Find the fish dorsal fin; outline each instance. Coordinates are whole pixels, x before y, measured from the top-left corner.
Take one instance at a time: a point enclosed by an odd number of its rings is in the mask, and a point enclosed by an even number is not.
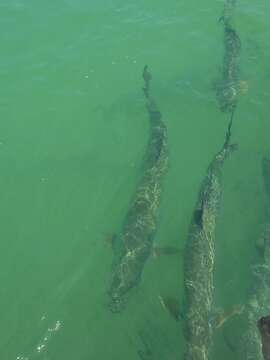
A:
[[[202,227],[203,223],[203,207],[200,208],[195,210],[194,213],[194,221],[197,226]]]
[[[203,226],[204,215],[206,199],[205,201],[205,195],[203,192],[201,195],[201,199],[198,205],[193,214],[194,220],[193,220],[196,225],[202,228]]]

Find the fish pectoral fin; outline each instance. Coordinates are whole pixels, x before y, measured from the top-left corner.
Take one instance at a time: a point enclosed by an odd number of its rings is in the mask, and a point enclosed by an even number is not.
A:
[[[225,17],[223,13],[219,18],[218,21],[218,23],[225,22]]]
[[[241,315],[244,310],[244,305],[240,305],[238,304],[229,307],[220,311],[216,312],[213,317],[211,321],[212,325],[215,329],[222,328],[225,323],[232,318],[237,315]]]
[[[169,314],[177,321],[183,319],[184,315],[181,311],[181,306],[180,301],[176,298],[167,296],[165,297],[160,295],[158,296],[161,306],[162,306],[164,310],[168,311]]]

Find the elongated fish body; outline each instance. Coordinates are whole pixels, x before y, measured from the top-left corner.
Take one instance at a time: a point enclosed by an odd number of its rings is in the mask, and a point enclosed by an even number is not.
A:
[[[262,354],[262,339],[258,329],[257,322],[262,317],[270,314],[270,215],[269,211],[270,207],[270,159],[264,159],[262,165],[264,182],[268,200],[268,223],[266,223],[262,236],[263,240],[263,252],[261,260],[253,268],[253,279],[250,295],[246,306],[244,315],[248,322],[247,330],[243,335],[241,343],[242,358],[252,360],[263,360],[264,358]]]
[[[217,83],[217,87],[216,92],[221,111],[226,112],[233,112],[235,108],[237,103],[237,99],[240,88],[239,68],[241,44],[240,39],[235,29],[232,24],[232,11],[236,1],[226,1],[222,18],[224,25],[224,49],[223,72],[222,79]]]
[[[123,301],[126,294],[139,283],[144,266],[148,258],[152,251],[153,240],[157,225],[157,211],[159,207],[161,196],[163,178],[168,166],[167,135],[167,130],[160,113],[154,101],[149,95],[149,83],[150,79],[145,80],[146,86],[144,89],[147,101],[147,106],[150,122],[150,136],[145,156],[144,173],[133,199],[126,217],[124,225],[118,239],[121,243],[121,249],[115,262],[112,281],[109,293],[111,298],[110,307],[113,312],[119,312],[123,307]]]
[[[221,196],[221,175],[223,164],[228,155],[235,147],[235,145],[229,145],[230,131],[230,123],[224,146],[214,157],[208,169],[206,177],[201,187],[196,207],[193,215],[193,219],[190,226],[189,237],[187,242],[185,256],[184,279],[186,295],[186,303],[185,332],[187,343],[187,347],[185,355],[185,360],[205,360],[209,359],[209,353],[211,342],[212,332],[211,317],[213,297],[213,276],[215,252],[215,231],[217,218]]]

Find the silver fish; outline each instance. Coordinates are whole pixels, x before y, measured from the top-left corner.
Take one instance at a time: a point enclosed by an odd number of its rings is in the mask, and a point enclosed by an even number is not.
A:
[[[184,278],[186,297],[185,333],[187,342],[187,347],[184,358],[188,360],[205,360],[209,359],[209,353],[211,342],[213,327],[211,323],[211,319],[213,300],[213,276],[215,252],[215,230],[222,190],[221,182],[222,168],[225,160],[228,156],[236,147],[236,145],[229,144],[231,133],[232,117],[231,117],[224,144],[222,148],[214,157],[208,169],[206,177],[203,181],[190,227],[189,236],[187,241],[185,255]]]
[[[144,172],[128,211],[122,230],[117,239],[121,244],[119,253],[114,263],[114,269],[109,293],[110,297],[110,309],[114,312],[122,311],[125,295],[133,288],[139,284],[144,265],[152,252],[153,240],[157,225],[157,211],[159,207],[161,198],[163,179],[168,167],[167,129],[162,119],[162,115],[158,109],[153,99],[150,95],[150,82],[152,77],[146,65],[143,72],[143,78],[146,86],[143,89],[147,102],[147,107],[150,123],[150,136],[146,152],[144,166]]]

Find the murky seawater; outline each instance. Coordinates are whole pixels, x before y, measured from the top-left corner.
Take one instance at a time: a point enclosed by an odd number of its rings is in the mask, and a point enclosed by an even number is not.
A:
[[[147,262],[140,285],[130,293],[125,311],[113,315],[108,308],[108,290],[113,255],[108,239],[119,231],[141,173],[141,167],[149,133],[148,120],[142,89],[142,69],[147,63],[153,75],[152,89],[168,129],[170,167],[165,180],[155,245],[184,248],[192,213],[201,181],[212,157],[222,145],[229,117],[219,111],[215,96],[214,84],[221,72],[224,45],[222,27],[218,22],[224,1],[136,1],[58,0],[51,2],[16,0],[1,0],[0,7],[1,54],[0,59],[1,88],[0,93],[0,175],[1,190],[0,223],[1,288],[0,357],[7,360],[136,359],[158,360],[181,359],[185,349],[182,322],[176,322],[161,306],[158,296],[172,296],[183,300],[183,256],[150,258]],[[261,158],[269,152],[270,48],[269,3],[265,0],[258,2],[238,0],[234,21],[242,41],[241,78],[249,83],[249,90],[239,101],[233,126],[233,141],[240,146],[224,167],[224,191],[217,232],[217,244],[215,305],[221,308],[245,302],[249,286],[250,266],[256,257],[254,245],[265,219],[265,201],[261,173]],[[221,360],[232,356],[221,331],[216,337],[215,355]]]

